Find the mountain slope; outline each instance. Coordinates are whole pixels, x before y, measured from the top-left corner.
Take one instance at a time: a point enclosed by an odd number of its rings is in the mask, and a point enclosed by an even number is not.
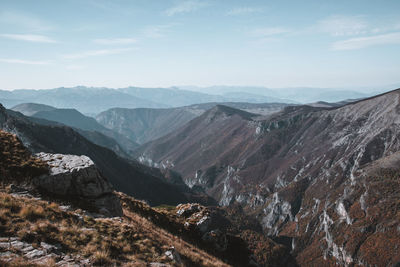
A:
[[[193,113],[200,115],[204,113],[208,110],[218,105],[222,105],[242,110],[247,112],[252,113],[263,115],[268,115],[280,111],[285,107],[292,104],[280,103],[259,103],[237,102],[223,102],[219,103],[215,102],[211,102],[209,103],[204,103],[191,105],[184,108]]]
[[[44,111],[52,111],[57,109],[54,107],[42,104],[32,103],[21,103],[23,104],[18,104],[10,109],[21,113],[27,116],[31,116],[39,112]]]
[[[96,122],[96,120],[90,117],[85,116],[75,109],[56,109],[48,111],[38,111],[31,116],[48,120],[55,121],[62,123],[66,125],[84,130],[97,131],[101,132],[104,128]],[[12,110],[16,110],[13,107]]]
[[[237,143],[244,142],[247,138],[247,132],[237,130],[247,128],[253,117],[257,117],[257,115],[225,106],[218,105],[191,121],[180,129],[157,140],[148,143],[142,146],[136,151],[136,155],[144,162],[151,160],[158,163],[162,166],[173,166],[173,169],[181,173],[186,180],[186,183],[191,186],[205,184],[204,188],[214,187],[215,177],[210,177],[209,181],[203,180],[197,175],[199,179],[195,178],[197,171],[206,172],[208,168],[218,165],[225,166],[220,161],[227,155],[226,151],[236,147]],[[238,152],[241,147],[237,147]],[[236,156],[238,154],[232,153]]]
[[[400,242],[400,234],[394,230],[399,227],[399,220],[388,221],[392,218],[399,218],[400,212],[397,202],[400,197],[399,192],[388,188],[396,185],[396,168],[391,176],[360,176],[359,172],[368,164],[392,154],[400,150],[400,89],[385,94],[335,108],[323,108],[307,106],[287,107],[282,112],[263,118],[224,108],[210,110],[178,130],[139,148],[137,156],[145,162],[154,162],[181,173],[186,183],[191,186],[200,187],[224,205],[241,204],[249,214],[255,215],[262,224],[265,233],[291,245],[300,265],[318,265],[336,262],[343,265],[354,263],[373,264],[380,262],[393,265],[396,259],[395,247],[388,247],[387,251],[372,258],[368,253],[375,253],[369,238],[375,238],[376,249],[383,249],[381,241],[387,237]],[[378,188],[382,188],[380,202],[386,202],[392,208],[380,206],[376,199]],[[391,216],[379,218],[378,214],[383,214],[386,209]],[[382,225],[385,229],[381,235],[377,225]],[[343,236],[341,229],[345,229],[347,235]],[[367,220],[374,220],[373,227]],[[375,179],[380,186],[371,183]]]
[[[207,94],[185,90],[182,90],[174,87],[170,88],[149,88],[131,87],[126,88],[121,88],[117,90],[124,93],[129,95],[146,99],[165,104],[166,105],[174,107],[185,106],[198,103],[215,102],[219,102],[226,101],[226,98],[210,94]]]
[[[39,104],[29,103],[25,103],[16,106],[11,109],[12,110],[20,112],[27,116],[53,121],[72,127],[77,128],[80,133],[93,142],[100,145],[110,148],[119,154],[125,157],[130,157],[127,155],[137,148],[138,144],[132,141],[115,131],[106,128],[101,125],[93,118],[84,115],[74,109],[58,109],[50,106]],[[105,138],[102,134],[110,138],[109,139]],[[115,144],[118,143],[119,147]]]
[[[190,190],[182,191],[182,188],[170,184],[165,181],[160,173],[134,162],[129,161],[118,156],[112,151],[94,144],[90,142],[72,129],[66,126],[44,125],[33,122],[28,118],[19,113],[9,112],[0,105],[0,128],[16,134],[29,149],[34,152],[42,152],[57,153],[79,155],[85,155],[91,158],[98,167],[103,175],[107,178],[117,190],[147,201],[153,205],[165,204],[166,203],[175,204],[185,202],[192,196]]]
[[[112,129],[132,140],[134,140],[139,143],[144,143],[150,140],[156,139],[178,128],[196,116],[196,115],[181,108],[163,109],[126,109],[116,108],[105,111],[99,114],[96,119],[99,123],[110,129]]]
[[[181,127],[186,123],[205,112],[219,103],[212,102],[176,108],[160,109],[147,109],[143,108],[135,109],[127,109],[117,108],[108,110],[99,114],[96,118],[100,124],[121,134],[130,139],[140,143],[145,143],[149,141],[154,140],[171,132]],[[247,111],[253,112],[265,115],[277,112],[284,108],[288,104],[274,103],[265,103],[261,104],[234,102],[229,102],[222,105],[234,107]]]

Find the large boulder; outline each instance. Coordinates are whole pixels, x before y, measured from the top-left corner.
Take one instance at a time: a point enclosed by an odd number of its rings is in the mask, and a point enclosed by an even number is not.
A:
[[[95,208],[99,212],[107,216],[122,216],[122,209],[118,198],[113,194],[113,190],[111,184],[100,173],[91,159],[86,156],[69,155],[59,154],[53,154],[41,152],[34,155],[49,165],[49,174],[39,176],[33,179],[32,183],[39,190],[59,197],[66,198],[87,204]]]

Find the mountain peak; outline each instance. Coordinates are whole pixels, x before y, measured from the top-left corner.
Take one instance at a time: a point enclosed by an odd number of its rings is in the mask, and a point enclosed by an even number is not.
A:
[[[360,99],[360,100],[348,103],[347,105],[355,104],[358,103],[375,99],[385,99],[383,98],[394,96],[392,97],[398,96],[396,97],[400,96],[400,88],[399,88],[386,92],[376,95],[366,98]]]
[[[27,116],[31,116],[38,112],[45,111],[49,111],[56,110],[56,108],[52,106],[43,104],[33,103],[21,103],[23,104],[19,104],[11,108],[11,110],[19,112]]]
[[[218,104],[205,113],[206,116],[211,116],[209,115],[217,116],[222,115],[229,116],[238,115],[244,119],[251,120],[252,117],[259,116],[256,114],[250,113],[242,110],[223,105]]]

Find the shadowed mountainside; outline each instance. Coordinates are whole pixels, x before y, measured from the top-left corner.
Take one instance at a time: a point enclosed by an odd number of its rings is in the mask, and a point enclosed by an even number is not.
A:
[[[115,131],[108,129],[101,125],[93,118],[86,116],[74,109],[59,109],[46,105],[31,103],[24,103],[11,108],[11,110],[19,112],[27,116],[57,122],[74,128],[91,141],[97,144],[111,149],[120,155],[128,158],[130,153],[138,147],[138,144],[132,141]],[[102,136],[103,135],[104,135],[110,138],[108,139]]]
[[[53,125],[45,125],[37,123],[19,113],[7,110],[0,106],[0,127],[4,130],[16,134],[27,147],[33,152],[43,152],[67,154],[80,155],[85,155],[92,159],[98,167],[100,171],[111,183],[115,189],[133,196],[139,199],[144,199],[153,205],[166,204],[174,204],[188,202],[193,196],[190,190],[168,183],[160,172],[142,165],[134,161],[130,161],[120,157],[110,150],[92,143],[71,128],[65,126]],[[195,199],[201,201],[203,198]]]

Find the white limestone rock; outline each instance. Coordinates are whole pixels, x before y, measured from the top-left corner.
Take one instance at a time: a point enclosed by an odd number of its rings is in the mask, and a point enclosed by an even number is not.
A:
[[[43,175],[35,179],[35,185],[51,193],[59,195],[77,195],[87,197],[96,197],[106,193],[112,192],[112,187],[108,182],[99,172],[91,159],[86,156],[56,154],[44,153],[42,152],[34,155],[40,159],[46,161],[50,168],[49,175]]]
[[[44,192],[57,196],[71,198],[75,200],[83,200],[97,208],[99,212],[107,216],[118,216],[122,215],[122,209],[119,200],[113,193],[112,187],[105,177],[102,176],[93,162],[89,157],[85,156],[54,154],[41,152],[34,155],[38,158],[46,162],[49,166],[49,174],[36,177],[32,182],[35,187]]]

